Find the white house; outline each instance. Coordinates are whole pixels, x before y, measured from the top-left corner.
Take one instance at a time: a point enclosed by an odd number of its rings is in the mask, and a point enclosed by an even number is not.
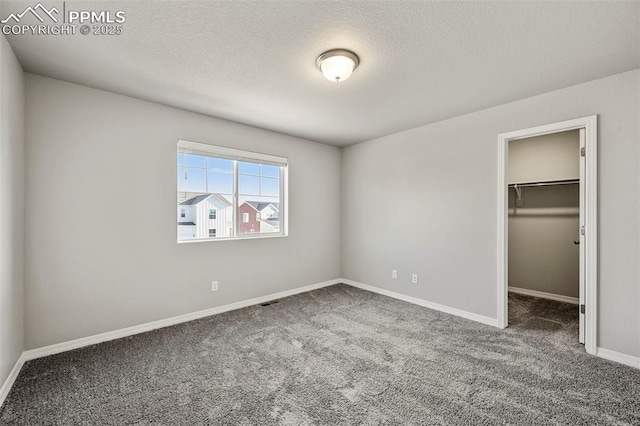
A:
[[[178,240],[183,240],[220,237],[227,237],[232,235],[232,204],[220,194],[202,194],[177,204],[178,236]]]

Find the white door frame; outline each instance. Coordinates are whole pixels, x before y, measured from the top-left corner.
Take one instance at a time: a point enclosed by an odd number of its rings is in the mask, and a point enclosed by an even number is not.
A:
[[[497,326],[506,329],[508,322],[508,188],[507,173],[508,145],[509,141],[578,129],[585,129],[586,152],[585,161],[585,196],[584,223],[579,224],[585,228],[585,262],[585,348],[588,353],[595,355],[597,346],[597,207],[597,116],[595,115],[506,133],[498,135],[498,174],[497,241]]]

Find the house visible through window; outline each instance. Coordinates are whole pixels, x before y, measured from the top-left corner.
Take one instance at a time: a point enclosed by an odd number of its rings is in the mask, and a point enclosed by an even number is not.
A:
[[[287,158],[186,141],[178,141],[177,166],[178,242],[197,240],[255,237],[266,235],[286,235],[287,214],[284,207],[287,182]],[[209,228],[203,220],[216,220],[216,228]]]

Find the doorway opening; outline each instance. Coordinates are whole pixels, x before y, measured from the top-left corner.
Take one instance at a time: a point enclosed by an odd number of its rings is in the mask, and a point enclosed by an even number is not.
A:
[[[500,328],[508,327],[508,296],[509,286],[516,292],[551,298],[558,295],[565,296],[565,301],[575,302],[579,317],[579,339],[588,353],[595,355],[597,338],[597,142],[597,116],[581,118],[502,134],[498,137],[499,166],[498,171],[498,240],[497,321]],[[538,264],[510,275],[521,287],[516,287],[510,280],[509,264],[522,265],[527,257],[556,257],[556,265],[550,269]],[[555,231],[546,230],[548,239],[571,238],[555,254],[549,251],[549,241],[544,241],[544,234],[535,229],[535,223],[540,221],[545,214],[556,219],[548,222],[546,226],[556,227]],[[514,226],[513,233],[530,238],[525,242],[512,240],[513,250],[509,248],[509,223]],[[530,161],[532,155],[547,155],[545,161]],[[567,224],[575,224],[575,230],[567,231]],[[521,220],[529,213],[531,220]],[[571,155],[575,155],[575,163],[571,163]],[[552,152],[546,149],[553,146]],[[528,161],[522,161],[528,155]]]

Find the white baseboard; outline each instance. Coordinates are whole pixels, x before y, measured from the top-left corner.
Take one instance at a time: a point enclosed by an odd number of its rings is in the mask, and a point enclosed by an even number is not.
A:
[[[25,351],[23,354],[26,361],[63,352],[96,344],[158,329],[210,316],[221,313],[239,309],[298,294],[337,284],[343,282],[339,279],[327,281],[255,298],[226,305],[177,316],[95,335]]]
[[[498,327],[497,319],[476,314],[450,307],[421,299],[405,295],[388,290],[350,280],[344,278],[342,282],[349,285],[383,295],[397,299],[410,303],[428,308],[457,316],[474,321],[495,327]]]
[[[0,407],[1,407],[8,394],[14,383],[26,360],[25,354],[23,352],[18,359],[15,364],[9,375],[0,389]]]
[[[640,369],[640,358],[632,356],[618,352],[598,347],[596,350],[596,356],[612,361],[632,367]]]
[[[578,305],[579,305],[579,300],[578,298],[561,295],[550,293],[527,289],[509,286],[508,291],[513,293],[536,297]]]

